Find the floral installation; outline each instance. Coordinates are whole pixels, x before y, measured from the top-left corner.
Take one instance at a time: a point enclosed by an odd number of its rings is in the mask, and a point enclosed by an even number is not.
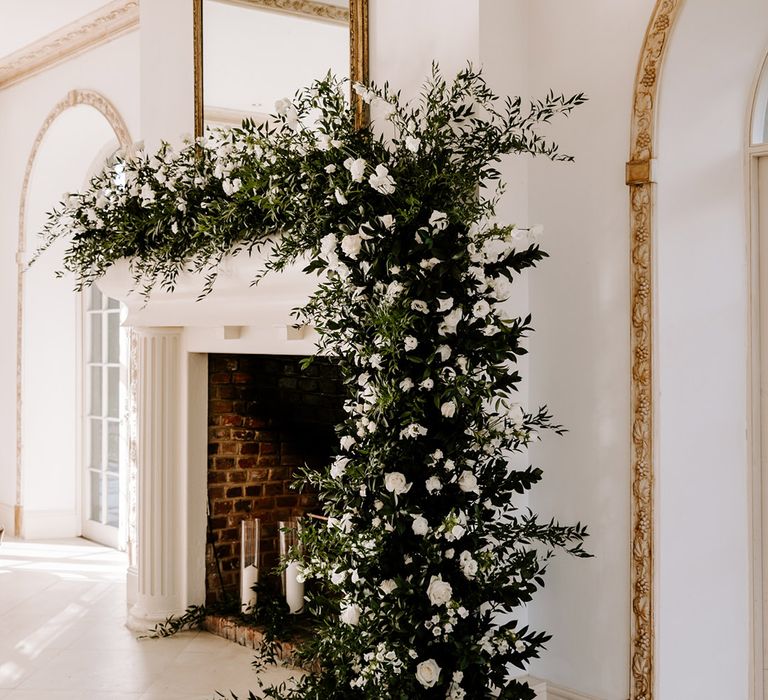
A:
[[[435,67],[418,100],[406,104],[389,86],[353,86],[378,117],[365,128],[357,129],[341,83],[329,76],[276,105],[276,114],[263,125],[247,121],[237,130],[213,130],[177,152],[166,143],[155,155],[122,156],[50,214],[44,247],[65,236],[64,268],[76,274],[79,287],[92,283],[120,258],[129,258],[137,287],[148,295],[156,284],[172,289],[180,271],[202,272],[209,292],[223,257],[261,249],[267,253],[265,275],[298,261],[318,277],[318,287],[296,318],[318,329],[318,352],[337,357],[349,391],[345,420],[338,428],[338,454],[324,470],[304,472],[300,480],[318,489],[328,524],[302,529],[308,609],[315,631],[299,651],[310,672],[283,686],[260,689],[269,698],[534,698],[534,691],[512,673],[536,658],[549,636],[520,624],[515,614],[540,589],[549,558],[558,548],[582,557],[586,527],[544,520],[514,503],[543,477],[538,467],[512,468],[509,461],[547,431],[562,433],[545,407],[529,411],[514,400],[520,376],[515,367],[532,319],[509,318],[504,306],[520,273],[546,257],[539,245],[541,228],[497,224],[494,213],[503,188],[496,165],[503,154],[528,154],[569,161],[537,128],[585,101],[581,94],[568,98],[551,93],[524,109],[520,99],[499,100],[470,65],[449,83]]]

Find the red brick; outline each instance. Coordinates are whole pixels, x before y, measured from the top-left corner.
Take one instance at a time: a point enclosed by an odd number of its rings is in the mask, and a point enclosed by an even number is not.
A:
[[[226,400],[211,400],[209,403],[209,412],[216,414],[225,414],[232,413],[233,411],[234,402]]]
[[[210,375],[209,380],[210,384],[229,384],[232,379],[232,375],[228,372],[217,372]]]

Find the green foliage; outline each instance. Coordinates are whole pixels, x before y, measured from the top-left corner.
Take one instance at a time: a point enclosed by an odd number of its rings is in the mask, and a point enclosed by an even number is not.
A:
[[[297,313],[298,321],[316,326],[319,352],[337,356],[349,393],[336,459],[320,471],[305,470],[301,479],[319,490],[328,525],[303,528],[304,576],[313,580],[306,609],[314,629],[299,653],[305,666],[316,670],[289,686],[262,688],[263,697],[288,699],[471,698],[533,698],[532,690],[509,676],[538,656],[549,636],[520,625],[515,614],[541,588],[548,560],[558,548],[582,557],[586,527],[538,519],[519,499],[542,478],[542,470],[520,462],[544,431],[563,433],[545,407],[529,411],[514,401],[520,378],[516,366],[531,328],[531,317],[510,318],[506,301],[518,276],[547,256],[539,246],[539,227],[521,228],[497,224],[493,215],[502,190],[498,162],[508,153],[569,160],[537,130],[585,101],[583,96],[548,95],[525,110],[520,99],[499,100],[470,66],[448,83],[435,68],[419,99],[407,105],[388,87],[354,87],[380,118],[357,131],[341,86],[330,76],[278,105],[278,114],[266,124],[244,123],[240,129],[214,132],[176,154],[166,145],[155,155],[122,159],[52,213],[46,229],[47,246],[63,234],[70,239],[63,266],[88,285],[118,259],[129,257],[137,286],[148,294],[156,283],[170,289],[184,269],[203,273],[209,291],[223,256],[262,249],[268,254],[264,275],[299,260],[318,277],[317,290]]]

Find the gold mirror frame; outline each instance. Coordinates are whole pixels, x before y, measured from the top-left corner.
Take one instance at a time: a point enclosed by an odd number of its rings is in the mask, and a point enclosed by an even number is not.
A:
[[[630,158],[626,168],[626,183],[630,189],[631,418],[632,422],[631,475],[631,635],[630,700],[653,700],[655,693],[655,604],[654,553],[655,549],[654,466],[653,295],[652,265],[655,188],[652,168],[655,156],[660,77],[669,37],[684,0],[657,0],[649,23],[640,56],[636,78],[631,119]]]
[[[349,0],[349,15],[350,77],[352,83],[358,82],[367,83],[369,78],[369,7],[368,0]],[[194,79],[194,129],[196,138],[204,134],[203,47],[203,0],[193,0]],[[321,4],[312,0],[238,0],[244,4],[249,4],[260,7],[312,14],[311,10],[317,10]],[[358,128],[368,124],[369,108],[352,89],[350,97],[355,110],[355,122]]]

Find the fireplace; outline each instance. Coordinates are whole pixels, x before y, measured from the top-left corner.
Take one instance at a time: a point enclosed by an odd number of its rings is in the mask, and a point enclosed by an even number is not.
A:
[[[211,354],[208,358],[208,545],[206,561],[206,603],[220,602],[229,594],[237,599],[239,588],[240,544],[240,521],[258,517],[261,523],[261,581],[277,587],[278,577],[266,575],[278,564],[278,522],[319,510],[315,493],[305,490],[300,492],[292,488],[294,470],[304,465],[315,469],[327,464],[335,445],[334,426],[343,419],[344,388],[337,364],[327,359],[319,358],[302,370],[301,357],[271,355]]]
[[[148,300],[136,291],[128,262],[112,266],[99,281],[100,290],[125,304],[123,324],[132,328],[135,336],[136,453],[137,473],[136,516],[137,540],[136,567],[128,570],[128,626],[137,631],[147,630],[170,615],[181,615],[189,605],[200,605],[206,601],[208,485],[209,458],[213,459],[215,471],[227,475],[221,483],[224,493],[219,503],[226,502],[227,520],[225,530],[237,529],[229,523],[254,516],[259,498],[295,498],[294,492],[283,493],[287,479],[268,479],[267,484],[280,483],[281,494],[255,495],[259,489],[273,490],[278,486],[238,481],[237,466],[216,468],[216,459],[235,459],[235,454],[209,455],[209,428],[224,427],[257,431],[243,426],[209,426],[209,401],[237,401],[223,396],[236,388],[239,369],[209,397],[209,380],[215,373],[221,356],[266,356],[291,362],[316,352],[317,335],[312,327],[298,326],[292,310],[304,304],[317,285],[317,277],[303,273],[301,263],[262,280],[255,288],[251,283],[265,263],[255,251],[253,255],[223,260],[213,292],[199,301],[205,276],[188,273],[180,274],[173,292],[158,288]],[[311,496],[304,501],[280,500],[286,509],[311,508]],[[295,440],[263,441],[263,445],[286,445],[288,458]],[[258,463],[244,469],[246,480],[260,472]],[[284,390],[298,377],[282,376]],[[233,558],[232,541],[227,541],[226,557]],[[221,442],[230,445],[236,441],[233,432]],[[252,459],[248,448],[236,458]],[[316,400],[309,391],[307,405]],[[231,575],[224,585],[233,585]],[[305,458],[296,451],[295,460]],[[247,495],[245,488],[257,489]],[[309,433],[304,421],[302,431]],[[234,411],[230,420],[237,421]]]

